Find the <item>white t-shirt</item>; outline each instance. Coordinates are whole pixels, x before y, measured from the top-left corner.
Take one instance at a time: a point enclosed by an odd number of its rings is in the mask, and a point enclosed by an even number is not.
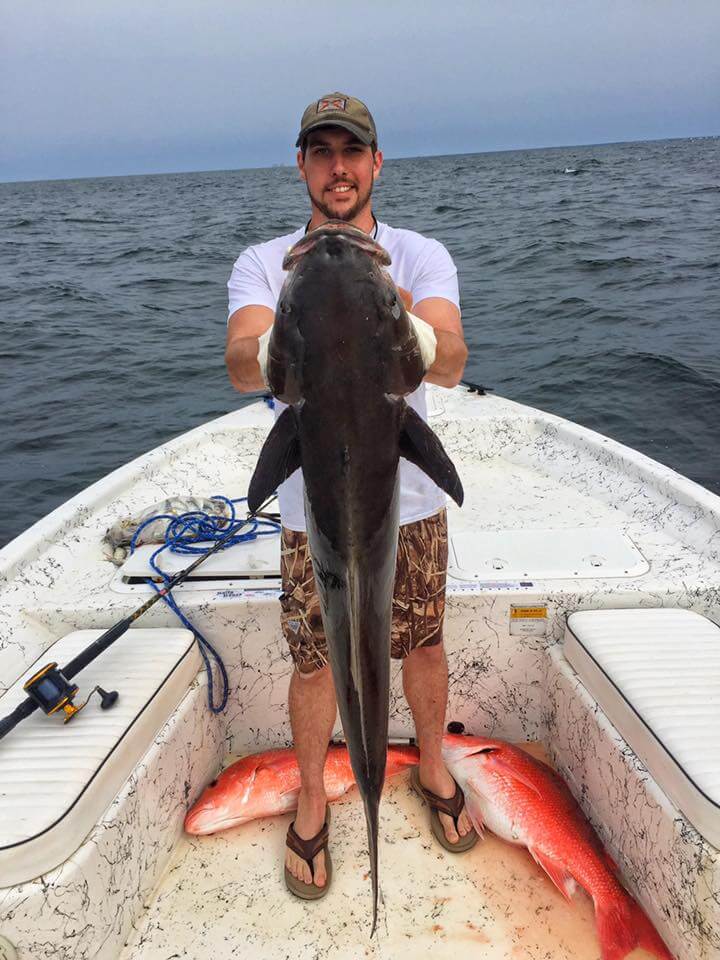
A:
[[[412,231],[394,228],[378,221],[377,241],[390,255],[392,262],[388,269],[396,285],[410,292],[415,304],[428,297],[442,297],[459,306],[459,294],[456,268],[446,248],[439,242]],[[281,267],[286,250],[304,236],[305,226],[294,232],[248,248],[236,260],[228,284],[230,317],[236,310],[249,305],[264,305],[274,312],[286,274]],[[445,493],[417,467],[402,458],[400,464],[400,524],[407,524],[430,516],[446,505]],[[296,531],[305,531],[302,471],[298,471],[277,489],[283,526]],[[427,421],[424,382],[404,399]],[[275,419],[287,406],[275,400]]]

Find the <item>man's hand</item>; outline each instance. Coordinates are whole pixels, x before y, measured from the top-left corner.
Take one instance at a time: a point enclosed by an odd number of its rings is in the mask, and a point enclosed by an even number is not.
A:
[[[434,328],[436,342],[435,360],[424,378],[429,382],[446,387],[454,387],[459,383],[463,373],[468,354],[464,340],[460,312],[453,303],[443,298],[426,298],[414,306],[412,294],[399,286],[397,289],[407,310],[428,323]]]

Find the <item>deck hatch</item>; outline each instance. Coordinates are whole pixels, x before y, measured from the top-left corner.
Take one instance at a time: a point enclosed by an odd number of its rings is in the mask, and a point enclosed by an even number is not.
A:
[[[449,576],[460,580],[593,579],[637,577],[649,571],[649,564],[630,538],[617,528],[580,527],[563,529],[513,529],[494,531],[461,531],[450,535]]]
[[[238,544],[211,556],[190,575],[189,581],[223,581],[232,580],[255,581],[267,579],[277,580],[280,576],[280,535],[260,537],[256,540]],[[158,546],[146,545],[140,547],[126,560],[121,569],[122,579],[127,583],[142,582],[153,574],[149,561]],[[167,549],[158,558],[158,566],[164,572],[172,576],[189,566],[196,557],[172,553]],[[210,548],[214,545],[209,542],[196,546]]]

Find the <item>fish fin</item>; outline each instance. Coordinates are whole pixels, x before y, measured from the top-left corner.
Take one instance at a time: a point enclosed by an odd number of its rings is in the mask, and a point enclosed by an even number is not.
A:
[[[464,792],[467,812],[478,835],[483,836],[484,834],[485,826],[482,814],[482,807],[481,803],[482,795],[478,789],[468,780],[467,788]]]
[[[536,862],[544,870],[563,896],[568,902],[572,902],[572,897],[576,889],[576,882],[572,876],[561,863],[529,846],[529,851]]]
[[[536,794],[542,800],[543,796],[539,788],[527,777],[504,760],[496,755],[495,751],[488,751],[485,755],[487,764],[497,769],[502,775],[510,777],[521,783]]]
[[[622,960],[637,947],[641,947],[661,960],[675,960],[642,908],[630,896],[623,893],[600,903],[595,902],[596,921],[598,936],[600,943],[602,960]]]
[[[290,786],[286,788],[279,791],[279,795],[284,797],[294,795],[296,801],[299,796],[300,788],[297,786]]]
[[[300,451],[296,417],[293,409],[289,406],[278,418],[263,445],[248,489],[248,508],[253,513],[275,491],[278,486],[300,467]]]
[[[454,466],[436,435],[413,408],[406,406],[403,428],[400,437],[400,455],[417,466],[461,507],[464,495],[461,482]]]
[[[250,790],[255,789],[263,793],[270,793],[280,798],[285,798],[285,809],[296,809],[300,788],[298,783],[291,783],[283,787],[283,778],[279,776],[277,770],[273,769],[272,765],[266,765],[260,764],[256,769],[248,786],[246,796],[249,796]]]
[[[253,778],[253,783],[260,782],[269,784],[272,783],[282,783],[283,779],[276,767],[271,763],[261,762],[256,768]]]

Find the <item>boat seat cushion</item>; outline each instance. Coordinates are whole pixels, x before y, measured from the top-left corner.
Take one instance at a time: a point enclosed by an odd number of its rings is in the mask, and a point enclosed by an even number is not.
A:
[[[81,689],[74,703],[81,704],[96,684],[107,690],[118,690],[119,698],[110,710],[102,710],[97,693],[72,721],[64,725],[62,712],[48,717],[39,708],[0,741],[0,887],[14,886],[35,878],[60,865],[75,852],[96,825],[179,702],[184,697],[202,664],[192,632],[184,629],[134,629],[127,632],[72,680]],[[104,632],[100,630],[79,630],[61,638],[0,698],[0,717],[8,714],[26,697],[22,684],[48,662],[56,661],[62,667]]]
[[[696,613],[679,609],[618,609],[577,612],[569,616],[564,641],[564,654],[595,699],[673,803],[709,843],[720,848],[720,629],[715,623]]]

